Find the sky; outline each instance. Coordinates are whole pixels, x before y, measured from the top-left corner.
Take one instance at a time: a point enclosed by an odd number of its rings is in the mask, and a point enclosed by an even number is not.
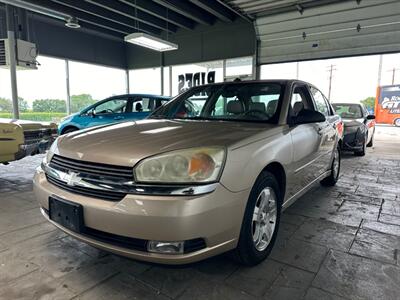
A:
[[[323,93],[328,97],[329,83],[329,71],[330,65],[334,65],[331,99],[332,102],[357,102],[370,96],[375,97],[378,81],[379,55],[299,62],[299,79],[309,82],[320,88]],[[17,71],[17,80],[19,96],[27,100],[30,106],[33,100],[50,98],[57,99],[66,99],[65,60],[39,56],[38,60],[41,64],[37,70],[25,70]],[[98,100],[114,95],[126,93],[126,74],[124,70],[70,61],[69,65],[70,73],[70,95],[88,93]],[[129,71],[130,92],[134,92],[159,94],[161,89],[160,68]],[[216,81],[222,81],[222,61],[201,64],[176,66],[172,67],[173,89],[173,94],[177,92],[178,76],[185,73],[206,72],[212,70],[216,70]],[[261,79],[281,79],[296,78],[296,63],[265,65],[261,67]],[[390,85],[392,78],[391,68],[400,68],[400,53],[383,55],[382,76],[381,85]],[[0,69],[0,97],[11,98],[11,89],[9,77],[9,70]],[[169,93],[169,70],[165,68],[164,73],[166,93]],[[400,84],[400,71],[398,69],[395,80],[395,84]]]
[[[332,102],[349,102],[356,103],[370,96],[375,97],[378,84],[379,55],[365,56],[301,62],[299,64],[299,79],[312,83],[317,87],[328,97],[329,91],[329,84],[330,66],[333,65],[333,69],[331,99]],[[296,78],[296,63],[288,63],[284,64],[264,65],[261,70],[261,77],[264,79],[279,79]],[[391,85],[392,81],[392,68],[400,68],[400,54],[389,54],[383,55],[381,85]],[[400,84],[400,70],[396,72],[395,84]]]

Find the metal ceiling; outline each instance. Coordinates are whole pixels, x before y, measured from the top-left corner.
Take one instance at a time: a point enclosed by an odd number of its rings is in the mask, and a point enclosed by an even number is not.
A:
[[[306,9],[334,3],[349,1],[351,0],[223,0],[226,4],[230,6],[253,19],[260,16],[271,15],[289,12],[293,11],[297,11],[301,13]]]
[[[160,35],[165,32],[174,33],[181,29],[194,30],[198,24],[209,25],[214,25],[217,21],[230,23],[242,15],[225,4],[222,0],[104,0],[0,0],[1,2],[30,10],[40,14],[41,9],[45,10],[47,16],[53,17],[59,19],[59,15],[73,17],[77,18],[82,28],[88,28],[119,37],[134,32],[144,32],[156,35]]]
[[[258,43],[258,63],[261,64],[349,56],[400,52],[400,0],[368,0],[314,1],[272,0],[268,1],[228,0],[231,4],[235,3],[248,13],[255,17],[254,21]]]

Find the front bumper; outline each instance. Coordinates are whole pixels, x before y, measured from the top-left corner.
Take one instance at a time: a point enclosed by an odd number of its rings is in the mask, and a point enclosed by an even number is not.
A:
[[[342,150],[349,151],[355,151],[362,150],[364,146],[365,140],[365,133],[364,133],[360,130],[359,130],[352,132],[346,132],[346,130],[345,130],[343,138]]]
[[[47,181],[44,171],[39,167],[34,178],[34,190],[44,216],[56,226],[72,236],[98,248],[124,256],[140,260],[158,263],[173,264],[185,264],[201,260],[227,251],[236,247],[246,204],[249,194],[249,190],[234,193],[219,184],[213,193],[193,196],[160,196],[138,195],[129,194],[120,201],[116,202],[99,199],[76,194],[57,187]],[[46,212],[49,208],[49,196],[67,200],[83,205],[84,225],[93,230],[124,237],[143,240],[172,241],[185,241],[197,239],[203,239],[205,243],[205,248],[194,252],[182,254],[160,254],[134,250],[121,244],[109,243],[94,236],[74,232],[50,220]]]

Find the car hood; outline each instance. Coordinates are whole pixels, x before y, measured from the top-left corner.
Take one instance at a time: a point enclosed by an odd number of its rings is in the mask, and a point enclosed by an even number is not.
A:
[[[37,130],[42,129],[57,128],[57,126],[55,123],[45,122],[40,122],[23,120],[13,119],[8,119],[0,118],[0,123],[13,124],[21,126],[24,130]]]
[[[68,134],[59,138],[52,151],[56,154],[74,159],[118,165],[133,165],[143,158],[164,152],[175,150],[195,147],[220,146],[229,148],[238,147],[269,136],[282,132],[284,126],[257,123],[210,121],[166,120],[158,120],[148,119],[139,121],[119,123],[115,125],[92,128]]]

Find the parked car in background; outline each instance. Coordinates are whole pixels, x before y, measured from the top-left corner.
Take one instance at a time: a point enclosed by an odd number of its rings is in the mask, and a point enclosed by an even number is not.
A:
[[[0,119],[0,163],[7,164],[12,161],[18,160],[24,157],[41,153],[44,153],[50,146],[57,136],[57,125],[54,123],[50,123],[27,121],[7,119]]]
[[[181,264],[193,262],[234,249],[240,262],[247,265],[258,264],[269,255],[275,242],[282,212],[316,183],[331,187],[338,180],[340,169],[341,120],[320,91],[310,84],[295,80],[271,80],[222,83],[193,87],[157,110],[145,120],[92,128],[61,136],[53,145],[34,176],[34,190],[43,215],[52,223],[69,234],[96,247],[136,259],[160,263]],[[205,95],[200,101],[198,95]]]
[[[130,120],[138,120],[146,118],[150,113],[171,99],[169,97],[144,94],[128,94],[124,95],[114,96],[98,102],[88,107],[77,113],[71,115],[64,118],[59,125],[59,135],[64,134],[86,128],[101,125],[110,124]]]
[[[335,108],[336,113],[340,115],[344,123],[344,135],[342,149],[348,151],[353,151],[355,155],[362,156],[366,155],[366,147],[373,147],[373,142],[375,130],[375,116],[370,114],[363,104],[335,103],[331,104]]]

